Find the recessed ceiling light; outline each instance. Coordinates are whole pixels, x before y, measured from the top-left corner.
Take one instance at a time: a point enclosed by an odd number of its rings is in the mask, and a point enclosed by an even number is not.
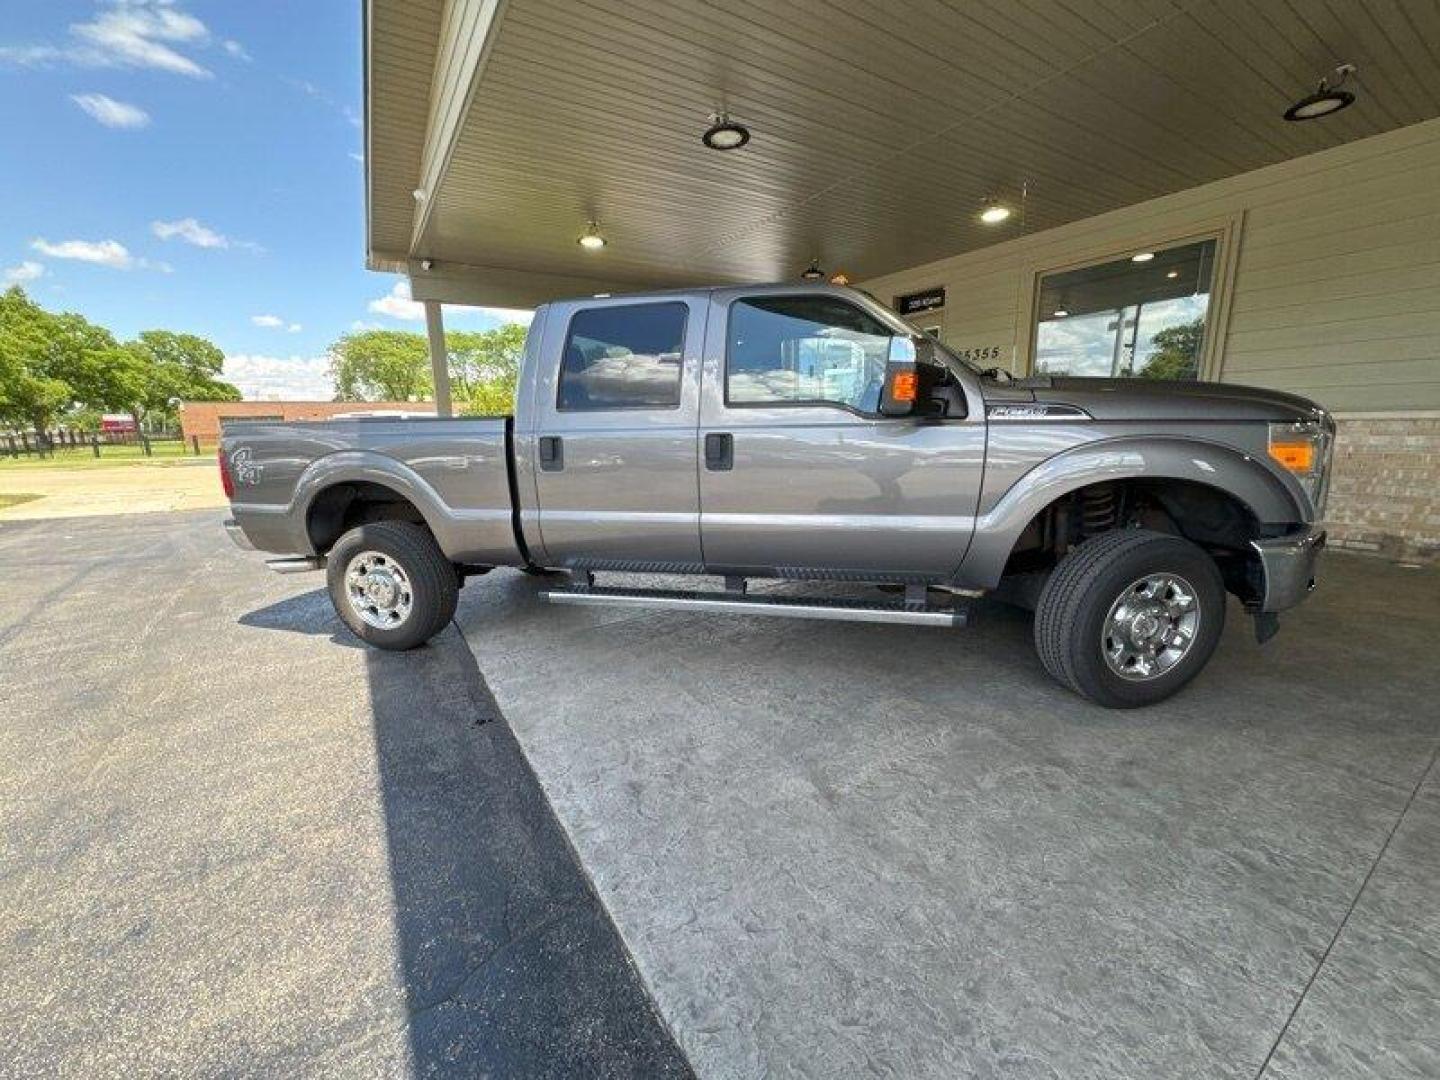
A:
[[[1000,203],[994,197],[986,200],[979,216],[981,221],[987,224],[998,224],[1008,219],[1013,211]]]
[[[742,125],[732,121],[724,113],[712,115],[712,125],[702,134],[702,142],[709,148],[722,151],[736,149],[744,146],[750,139],[750,131]]]
[[[1066,318],[1069,314],[1068,310],[1061,308],[1056,310],[1052,313],[1054,318]]]
[[[1286,121],[1300,121],[1318,118],[1335,113],[1353,104],[1356,99],[1355,94],[1340,88],[1357,69],[1352,64],[1342,64],[1337,67],[1331,76],[1321,79],[1315,92],[1293,103],[1283,114]]]
[[[1170,270],[1166,275],[1167,279],[1174,279],[1178,278],[1179,274],[1179,270]]]
[[[825,278],[825,272],[821,269],[817,258],[812,260],[806,270],[801,273],[801,279],[808,281],[819,281]]]
[[[1155,256],[1155,252],[1140,252],[1131,257],[1131,262],[1141,263],[1151,261]]]
[[[586,231],[578,238],[577,243],[583,248],[590,250],[598,250],[606,246],[606,239],[599,233],[597,221],[591,220]]]

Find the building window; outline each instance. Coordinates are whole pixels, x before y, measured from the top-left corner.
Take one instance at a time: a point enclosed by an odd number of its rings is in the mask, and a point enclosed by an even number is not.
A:
[[[687,307],[683,302],[598,307],[580,311],[572,318],[565,345],[559,379],[558,406],[561,410],[600,410],[646,408],[673,408],[679,406]]]
[[[1214,285],[1217,239],[1140,252],[1079,269],[1045,274],[1041,276],[1035,330],[1034,372],[1091,377],[1137,377],[1155,379],[1197,379],[1200,373]]]
[[[865,413],[877,413],[892,332],[870,314],[841,299],[829,296],[789,296],[757,297],[733,302],[730,309],[726,375],[726,400],[729,405],[833,405]]]

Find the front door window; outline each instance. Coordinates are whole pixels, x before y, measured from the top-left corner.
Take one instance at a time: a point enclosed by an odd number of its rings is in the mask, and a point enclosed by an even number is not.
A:
[[[743,299],[731,304],[726,374],[726,399],[729,405],[834,405],[864,414],[877,414],[892,332],[874,317],[844,300],[827,296],[778,296]]]

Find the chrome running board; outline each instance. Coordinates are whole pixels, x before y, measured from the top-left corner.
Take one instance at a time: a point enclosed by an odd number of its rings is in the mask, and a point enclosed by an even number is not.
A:
[[[944,607],[915,602],[913,592],[909,601],[870,601],[833,597],[808,597],[778,594],[750,594],[732,591],[710,593],[593,587],[545,591],[539,595],[550,604],[633,607],[822,620],[905,624],[951,627],[964,626],[968,620],[968,608],[964,606]]]
[[[268,568],[277,573],[288,574],[305,572],[324,569],[326,565],[326,560],[324,556],[304,557],[285,557],[267,560],[266,564]]]

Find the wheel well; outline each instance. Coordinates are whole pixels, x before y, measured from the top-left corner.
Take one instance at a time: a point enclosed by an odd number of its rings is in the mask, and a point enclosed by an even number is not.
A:
[[[1199,482],[1167,478],[1135,478],[1090,484],[1060,496],[1036,514],[1017,539],[1005,567],[1005,576],[1046,573],[1075,545],[1101,532],[1136,526],[1180,536],[1197,544],[1216,560],[1229,590],[1246,600],[1257,599],[1262,588],[1259,561],[1249,542],[1266,534],[1250,507],[1225,491]]]
[[[307,516],[307,532],[316,554],[325,554],[345,532],[359,525],[379,521],[403,521],[426,525],[423,515],[407,498],[392,489],[380,484],[366,481],[357,481],[332,486],[321,491],[311,503]]]

